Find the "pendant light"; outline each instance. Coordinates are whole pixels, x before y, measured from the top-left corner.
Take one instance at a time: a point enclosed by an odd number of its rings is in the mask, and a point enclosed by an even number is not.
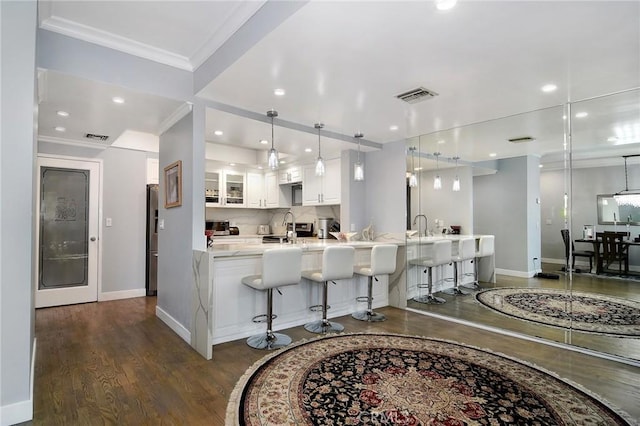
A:
[[[635,207],[640,207],[640,190],[634,189],[630,190],[628,186],[627,159],[628,158],[636,157],[640,157],[640,154],[634,154],[630,155],[623,155],[624,161],[625,185],[625,189],[618,192],[613,196],[617,203],[619,205]]]
[[[278,169],[279,165],[278,153],[274,146],[274,118],[278,116],[278,111],[272,110],[267,111],[267,116],[271,118],[271,131],[272,135],[271,142],[271,148],[268,153],[268,165],[271,170],[275,170]]]
[[[458,159],[459,161],[460,157],[456,156],[452,158],[455,160],[456,164],[456,175],[454,181],[453,180],[452,190],[456,192],[460,191],[461,187],[460,186],[460,180],[458,174]]]
[[[318,157],[316,162],[315,171],[315,175],[318,176],[324,176],[325,172],[325,166],[324,159],[323,161],[321,154],[320,137],[320,133],[321,129],[325,126],[321,123],[316,123],[314,128],[318,129]]]
[[[441,154],[440,152],[434,152],[434,154],[433,154],[436,158],[437,171],[434,180],[434,184],[433,186],[435,190],[440,190],[442,187],[442,182],[441,178],[439,174],[439,166],[438,159]]]
[[[360,139],[364,136],[363,133],[357,132],[359,133],[354,134],[354,139],[355,137],[358,141],[358,145],[357,160],[355,164],[354,165],[354,181],[363,181],[364,179],[364,167],[362,163],[360,161]]]
[[[411,152],[411,170],[409,178],[409,186],[412,187],[417,187],[418,183],[417,178],[415,174],[414,159],[414,153],[416,149],[415,147],[410,147],[409,149]]]

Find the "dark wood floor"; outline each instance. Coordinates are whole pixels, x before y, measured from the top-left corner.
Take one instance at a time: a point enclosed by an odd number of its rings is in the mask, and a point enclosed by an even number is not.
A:
[[[37,356],[36,360],[34,402],[34,421],[27,424],[46,425],[101,425],[106,424],[129,425],[157,424],[170,425],[223,425],[228,396],[244,371],[263,356],[264,352],[249,348],[242,340],[214,346],[214,359],[208,362],[202,358],[155,316],[155,298],[142,298],[41,309],[36,310]],[[614,362],[468,327],[393,308],[380,309],[388,318],[386,322],[369,324],[346,317],[339,318],[348,331],[383,331],[443,338],[494,350],[541,366],[598,393],[636,418],[640,418],[640,369]],[[287,331],[295,340],[314,337],[300,326]]]
[[[616,337],[569,330],[508,318],[481,305],[472,293],[466,296],[455,296],[439,293],[436,295],[446,299],[447,303],[440,305],[427,305],[408,300],[408,307],[445,316],[452,316],[477,324],[500,328],[561,343],[568,343],[584,348],[640,361],[640,338]],[[544,271],[557,273],[559,279],[522,278],[498,275],[496,284],[481,283],[483,288],[514,287],[569,289],[585,292],[602,294],[640,302],[640,281],[574,273],[570,282],[568,275],[558,271],[559,265],[543,264]]]

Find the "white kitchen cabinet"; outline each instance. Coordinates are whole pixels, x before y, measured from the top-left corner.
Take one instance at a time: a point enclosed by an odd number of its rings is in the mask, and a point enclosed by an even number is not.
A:
[[[265,185],[265,179],[262,173],[256,173],[249,172],[247,175],[247,208],[266,208]]]
[[[206,207],[230,207],[241,208],[247,206],[246,199],[246,174],[233,171],[222,170],[224,171],[213,171],[205,173],[205,195]]]
[[[302,174],[300,166],[293,166],[280,171],[279,182],[281,184],[286,184],[297,183],[302,182]]]
[[[265,203],[267,208],[276,208],[291,207],[291,191],[290,187],[279,185],[279,177],[277,172],[268,172],[264,174],[265,192]],[[287,191],[289,192],[287,197]]]
[[[303,205],[331,205],[340,204],[341,200],[341,175],[340,158],[325,161],[325,175],[320,177],[315,175],[315,165],[308,165],[303,167],[303,183],[302,188],[303,200]]]

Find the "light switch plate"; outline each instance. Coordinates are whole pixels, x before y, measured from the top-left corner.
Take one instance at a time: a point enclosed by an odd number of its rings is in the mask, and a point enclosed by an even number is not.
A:
[[[111,227],[112,225],[112,218],[108,217],[109,218],[106,218],[105,222],[105,226],[107,227]]]
[[[158,226],[160,230],[163,230],[164,228],[164,219],[160,219],[158,222]]]

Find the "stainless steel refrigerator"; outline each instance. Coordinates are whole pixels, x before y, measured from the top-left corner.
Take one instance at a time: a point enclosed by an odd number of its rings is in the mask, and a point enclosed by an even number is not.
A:
[[[148,184],[146,194],[147,205],[146,222],[146,292],[147,296],[153,296],[157,295],[157,278],[158,250],[158,184]]]

